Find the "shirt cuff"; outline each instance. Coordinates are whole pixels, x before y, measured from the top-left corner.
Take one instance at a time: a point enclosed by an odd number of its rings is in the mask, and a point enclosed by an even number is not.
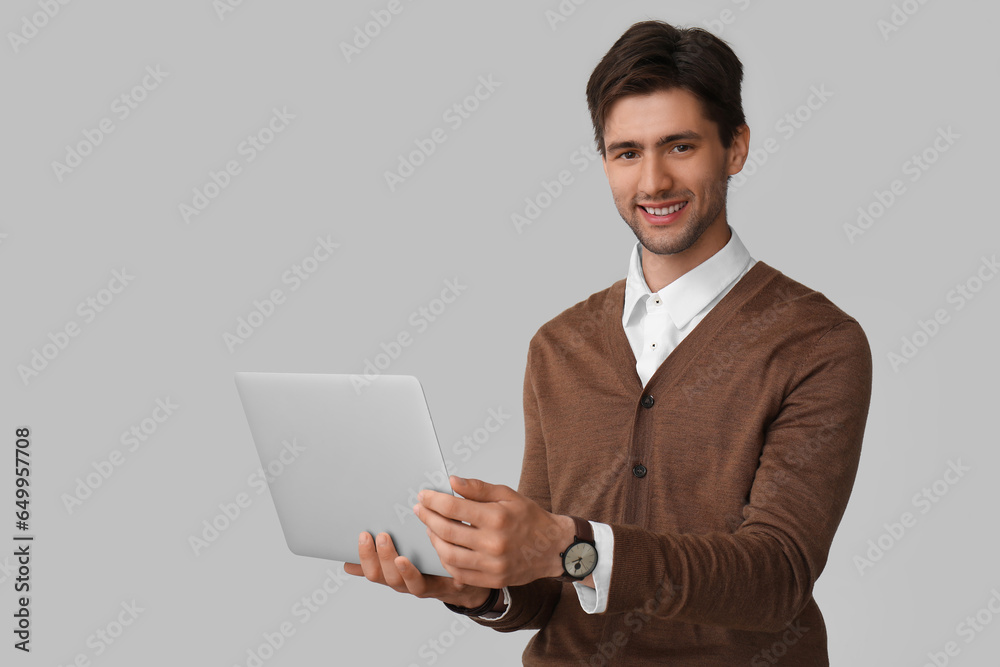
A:
[[[584,611],[589,614],[597,614],[602,613],[606,610],[611,576],[614,545],[614,534],[610,525],[591,521],[590,523],[593,528],[595,541],[595,547],[598,554],[597,566],[592,574],[596,588],[592,588],[580,582],[574,582],[573,585],[576,590],[580,604]]]
[[[504,601],[506,608],[501,612],[492,611],[478,617],[479,619],[495,621],[502,619],[506,615],[510,608],[510,597],[508,587],[504,586],[502,589]]]

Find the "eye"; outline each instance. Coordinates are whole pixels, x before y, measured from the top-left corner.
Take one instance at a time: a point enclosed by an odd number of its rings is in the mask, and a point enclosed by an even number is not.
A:
[[[635,155],[635,151],[626,151],[618,155],[619,158],[623,158],[626,155],[631,154]]]
[[[693,147],[693,146],[685,144],[679,144],[674,147],[674,150],[680,149],[682,148],[687,150],[682,150],[678,152],[684,153],[689,152]]]

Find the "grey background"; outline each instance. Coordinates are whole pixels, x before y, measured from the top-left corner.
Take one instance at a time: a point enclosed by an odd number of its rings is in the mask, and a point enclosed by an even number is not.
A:
[[[16,0],[0,11],[3,95],[0,290],[2,372],[0,376],[0,539],[13,547],[13,431],[18,424],[32,427],[33,639],[30,657],[3,645],[4,664],[69,665],[79,653],[101,665],[171,664],[238,665],[286,620],[296,631],[264,665],[516,665],[530,632],[506,634],[460,625],[444,607],[350,577],[305,624],[290,610],[342,566],[288,553],[268,493],[258,495],[247,479],[259,465],[233,383],[233,371],[358,372],[402,331],[415,340],[385,371],[422,379],[444,451],[462,474],[516,486],[523,443],[521,388],[528,340],[542,322],[624,276],[634,236],[616,213],[599,161],[579,172],[573,153],[594,148],[583,90],[594,65],[629,24],[649,18],[709,27],[730,43],[745,64],[744,103],[755,149],[772,136],[781,148],[729,197],[729,218],[754,257],[824,294],[861,323],[871,341],[876,376],[864,451],[854,493],[814,593],[829,625],[831,662],[840,665],[921,664],[955,640],[961,665],[987,665],[1000,651],[1000,621],[965,641],[956,628],[1000,590],[1000,542],[995,531],[998,280],[958,311],[946,295],[1000,248],[990,197],[996,174],[996,4],[966,1],[926,3],[886,40],[877,25],[893,13],[891,2],[584,2],[553,29],[546,16],[559,2],[411,2],[349,63],[339,48],[389,3],[244,2],[220,18],[211,2],[136,3],[110,0],[68,3],[16,52],[8,37],[40,10],[37,1]],[[243,169],[205,211],[186,224],[177,208],[233,158]],[[232,353],[222,336],[276,287],[288,300]],[[383,174],[440,126],[448,139],[392,193]],[[533,224],[518,232],[510,218],[565,168],[575,179]],[[842,229],[898,177],[907,191],[853,244]],[[211,546],[196,556],[188,540],[241,492],[253,500]],[[940,307],[952,317],[917,355],[895,372],[887,358]],[[116,129],[60,183],[51,166],[107,116]],[[16,370],[72,319],[81,332],[26,386]],[[961,136],[916,183],[901,166],[947,126]],[[125,461],[71,514],[61,499],[117,448]],[[319,235],[341,245],[294,293],[280,276],[311,252]],[[253,162],[246,163],[237,145],[266,125],[276,106],[296,116]],[[84,323],[76,304],[100,291],[122,266],[135,278],[92,323]],[[133,453],[118,438],[168,397],[180,407]],[[147,65],[170,73],[126,119],[120,121],[109,105],[140,82]],[[918,522],[862,575],[855,562],[907,510]],[[133,599],[144,611],[99,657],[87,641]],[[468,289],[422,332],[408,318],[455,278]],[[492,407],[514,415],[473,456],[459,457],[452,445],[482,426]],[[501,85],[455,130],[441,116],[491,74]],[[912,497],[941,477],[951,459],[971,469],[924,515]],[[775,124],[806,102],[814,85],[834,94],[787,139]],[[0,569],[0,606],[9,626],[14,606],[13,576]]]

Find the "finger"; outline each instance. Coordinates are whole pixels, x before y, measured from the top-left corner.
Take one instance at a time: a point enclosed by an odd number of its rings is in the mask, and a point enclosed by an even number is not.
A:
[[[399,556],[390,537],[387,533],[381,533],[377,536],[376,545],[377,553],[381,571],[385,583],[392,588],[400,592],[404,590],[405,586],[401,575],[395,565],[394,560]]]
[[[356,576],[364,576],[363,570],[360,564],[352,563],[344,563],[344,569],[346,573]]]
[[[364,532],[359,535],[359,555],[364,576],[370,581],[377,583],[385,583],[376,551],[374,541],[369,533]]]
[[[461,494],[464,498],[481,502],[496,502],[513,499],[517,492],[505,485],[496,485],[474,478],[464,478],[453,475],[449,479],[454,492]]]
[[[416,597],[427,598],[436,598],[444,601],[461,591],[462,587],[455,579],[446,576],[428,575],[422,573],[405,557],[400,556],[395,560],[395,564],[405,582],[408,592]]]
[[[448,582],[447,590],[461,589],[468,585],[479,586],[489,588],[500,588],[505,584],[499,583],[500,578],[491,574],[477,570],[460,568],[442,560],[442,565],[451,577],[450,582],[447,578],[441,577],[442,581]]]
[[[474,551],[462,546],[457,546],[444,540],[428,529],[427,533],[443,565],[451,572],[451,568],[463,570],[480,570],[483,565],[482,557]]]
[[[418,500],[421,505],[429,508],[450,519],[460,522],[466,522],[473,525],[477,524],[480,516],[479,509],[481,505],[475,501],[457,497],[453,495],[427,489],[421,491],[418,495]]]
[[[455,593],[460,587],[454,579],[443,576],[422,574],[409,559],[403,556],[398,556],[394,562],[402,577],[408,591],[418,597],[432,597],[439,598],[443,595]]]
[[[424,575],[404,556],[399,556],[393,560],[395,567],[409,593],[417,597],[431,597],[430,589],[430,582],[428,577]]]
[[[422,502],[415,507],[415,511],[419,519],[432,532],[443,540],[449,543],[472,548],[476,537],[476,528],[449,518],[428,507]]]

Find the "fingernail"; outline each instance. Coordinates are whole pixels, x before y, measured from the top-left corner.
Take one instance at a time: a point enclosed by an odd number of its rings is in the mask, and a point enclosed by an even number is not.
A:
[[[419,505],[414,505],[413,508],[414,514],[418,516],[419,518],[420,510],[420,505],[418,504]]]
[[[422,502],[424,499],[424,497],[425,495],[423,490],[422,490],[418,492],[418,500]]]
[[[383,547],[387,545],[387,535],[385,534],[380,534],[378,537],[378,545]]]
[[[397,564],[397,567],[400,572],[405,572],[407,567],[405,562],[401,562]]]

